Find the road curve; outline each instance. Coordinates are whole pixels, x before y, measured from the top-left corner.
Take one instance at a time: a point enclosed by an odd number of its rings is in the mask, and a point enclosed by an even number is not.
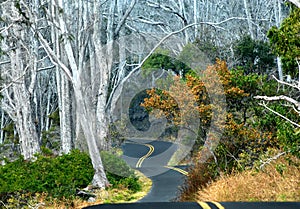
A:
[[[136,203],[107,204],[103,204],[85,207],[87,209],[257,209],[300,209],[300,202],[219,202],[172,202],[178,194],[178,187],[183,184],[184,178],[188,175],[186,166],[167,166],[168,161],[177,148],[170,142],[157,141],[136,143],[136,141],[126,141],[123,145],[123,157],[128,164],[133,168],[142,171],[147,177],[148,175],[153,182],[151,192],[142,199]]]
[[[177,146],[171,142],[157,141],[149,141],[145,142],[137,140],[133,141],[127,141],[122,145],[123,153],[123,158],[131,167],[140,171],[150,178],[152,181],[152,187],[149,193],[142,199],[138,202],[169,202],[174,200],[178,196],[179,192],[179,187],[183,184],[185,176],[187,175],[186,167],[171,167],[167,165],[171,157],[176,150]]]

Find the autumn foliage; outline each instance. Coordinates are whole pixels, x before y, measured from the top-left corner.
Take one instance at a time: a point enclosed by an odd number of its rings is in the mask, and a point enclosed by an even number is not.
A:
[[[163,90],[155,88],[147,91],[149,98],[145,98],[144,103],[141,105],[144,107],[150,112],[155,109],[161,111],[156,111],[157,118],[164,115],[168,120],[171,123],[178,126],[188,126],[190,121],[196,116],[200,123],[199,129],[201,140],[205,140],[208,128],[212,125],[218,130],[222,130],[226,127],[227,107],[228,104],[232,106],[232,103],[238,102],[249,95],[242,89],[233,85],[232,76],[227,67],[226,62],[217,59],[216,64],[208,67],[200,76],[189,74],[187,74],[183,79],[178,76],[173,77],[173,81],[168,90]]]
[[[196,191],[208,182],[223,173],[229,174],[235,171],[248,169],[253,167],[254,163],[259,157],[261,153],[265,152],[271,147],[278,147],[278,142],[271,128],[259,127],[253,120],[260,112],[255,113],[255,111],[250,104],[254,103],[252,96],[257,92],[257,87],[261,82],[260,77],[253,75],[245,75],[240,71],[228,69],[225,61],[217,60],[215,64],[206,68],[200,75],[188,74],[184,77],[175,76],[169,90],[153,89],[147,91],[149,97],[145,99],[142,105],[150,112],[157,108],[157,116],[165,116],[169,122],[177,126],[189,126],[187,118],[196,115],[199,121],[198,137],[192,152],[194,163],[194,167],[190,170],[190,174],[187,180],[187,187],[183,188],[182,195],[182,200],[189,200],[191,194],[195,194]],[[210,148],[213,152],[213,156],[208,157],[205,164],[200,162],[203,154],[204,144]],[[210,129],[218,130],[212,133]]]

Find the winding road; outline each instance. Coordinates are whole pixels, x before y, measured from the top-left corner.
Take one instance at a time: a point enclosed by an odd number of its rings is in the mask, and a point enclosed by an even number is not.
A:
[[[145,140],[139,139],[126,140],[122,146],[123,152],[123,158],[131,167],[140,171],[152,180],[152,187],[149,193],[137,203],[105,204],[97,205],[86,207],[88,209],[169,209],[245,209],[253,209],[257,208],[270,209],[300,209],[300,203],[294,202],[228,202],[174,202],[179,193],[179,187],[184,184],[184,180],[188,174],[187,171],[187,166],[177,166],[171,167],[167,165],[171,157],[178,147],[170,142]]]
[[[148,195],[147,195],[142,199],[138,202],[169,202],[173,200],[178,196],[179,188],[183,183],[186,176],[188,175],[186,166],[179,166],[171,167],[167,165],[171,157],[176,150],[177,146],[171,142],[159,141],[150,141],[137,139],[135,140],[129,140],[124,143],[122,147],[123,151],[123,157],[126,162],[133,168],[139,170],[152,180],[152,188]]]

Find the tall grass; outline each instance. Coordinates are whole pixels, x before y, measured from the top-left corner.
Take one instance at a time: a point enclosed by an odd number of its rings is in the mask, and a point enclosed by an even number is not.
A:
[[[292,161],[296,163],[291,164],[282,157],[282,158],[266,166],[264,170],[259,171],[255,170],[251,170],[229,175],[222,176],[217,180],[208,184],[205,188],[199,188],[195,195],[196,200],[203,201],[300,201],[300,169],[299,165],[300,161],[299,158]]]

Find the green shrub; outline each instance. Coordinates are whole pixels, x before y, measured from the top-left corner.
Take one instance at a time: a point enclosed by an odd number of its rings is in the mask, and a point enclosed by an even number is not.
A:
[[[17,160],[13,162],[6,162],[5,166],[0,167],[0,194],[22,191],[33,193],[40,192],[45,192],[54,197],[69,197],[75,194],[76,188],[87,186],[91,182],[94,171],[90,159],[88,155],[77,150],[73,150],[70,154],[66,154],[58,157],[53,157],[38,155],[36,161],[32,162],[26,161],[21,157]]]
[[[141,186],[138,181],[138,177],[135,175],[134,170],[130,168],[124,160],[107,151],[102,151],[101,153],[101,157],[103,161],[104,167],[106,171],[107,177],[109,181],[113,188],[121,187],[119,186],[125,187],[135,192],[139,191],[141,190]]]
[[[6,161],[6,165],[0,167],[0,200],[4,202],[10,194],[16,194],[20,192],[25,193],[42,193],[44,192],[55,198],[70,198],[76,194],[76,188],[86,187],[92,180],[94,172],[91,161],[88,154],[75,150],[71,151],[71,153],[56,157],[51,154],[48,149],[43,148],[44,155],[36,155],[37,159],[33,162],[29,161],[25,161],[22,157],[12,162]],[[107,176],[113,188],[121,187],[125,187],[135,192],[140,190],[142,186],[138,183],[138,179],[131,168],[127,165],[125,161],[108,152],[102,152],[101,154],[106,170]]]

